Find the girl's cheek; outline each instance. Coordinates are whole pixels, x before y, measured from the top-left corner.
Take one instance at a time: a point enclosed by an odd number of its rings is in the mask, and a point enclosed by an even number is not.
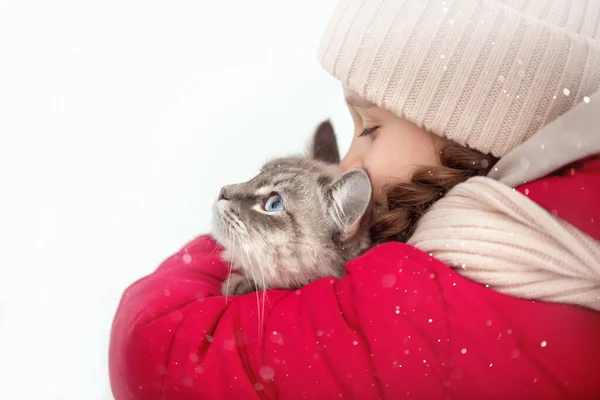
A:
[[[369,168],[369,173],[371,181],[373,192],[373,196],[374,200],[380,203],[385,200],[384,187],[384,180],[379,174],[377,169]]]

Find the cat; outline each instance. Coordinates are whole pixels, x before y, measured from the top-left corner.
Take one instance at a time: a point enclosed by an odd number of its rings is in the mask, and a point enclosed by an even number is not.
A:
[[[359,168],[343,173],[338,165],[340,158],[334,130],[329,121],[325,121],[317,127],[312,139],[308,156],[293,156],[274,159],[265,164],[258,175],[246,182],[223,187],[214,205],[212,235],[225,249],[221,258],[231,263],[233,271],[222,287],[223,295],[241,295],[267,288],[298,288],[316,279],[328,276],[339,277],[343,276],[345,264],[368,249],[371,243],[368,230],[372,211],[372,187],[367,173]]]

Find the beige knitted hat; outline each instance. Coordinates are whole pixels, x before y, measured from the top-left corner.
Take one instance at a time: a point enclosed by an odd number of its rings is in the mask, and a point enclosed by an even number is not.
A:
[[[319,59],[324,68],[345,85],[366,99],[432,132],[461,144],[495,156],[502,156],[526,140],[538,130],[582,101],[589,101],[588,96],[600,88],[600,0],[341,0],[324,35],[319,52]]]

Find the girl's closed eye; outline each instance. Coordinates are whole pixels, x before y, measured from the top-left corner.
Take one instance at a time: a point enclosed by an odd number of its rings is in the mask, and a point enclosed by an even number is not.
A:
[[[372,127],[368,128],[364,128],[362,132],[359,135],[359,137],[362,137],[370,135],[375,132],[381,127],[377,125],[377,126]]]

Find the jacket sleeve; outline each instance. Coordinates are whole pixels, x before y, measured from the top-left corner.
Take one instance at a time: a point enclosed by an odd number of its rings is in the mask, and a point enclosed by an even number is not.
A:
[[[397,244],[384,245],[351,262],[343,279],[324,278],[297,290],[276,290],[226,298],[220,295],[220,286],[227,274],[227,268],[219,259],[220,248],[207,237],[201,237],[167,260],[152,274],[136,282],[125,291],[114,320],[110,346],[110,374],[112,389],[116,399],[175,399],[330,398],[381,398],[386,390],[427,393],[437,398],[442,392],[441,371],[435,369],[446,345],[437,343],[445,330],[439,291],[431,269],[422,267],[425,255],[405,245]],[[398,247],[413,253],[417,258],[396,259]],[[401,281],[403,268],[419,280]],[[387,388],[379,383],[398,382],[394,387]]]
[[[211,325],[217,322],[221,313],[226,309],[225,298],[219,297],[221,283],[226,277],[228,268],[220,259],[220,248],[207,236],[201,236],[187,245],[180,251],[163,262],[155,272],[137,281],[125,290],[115,316],[111,332],[109,355],[109,370],[112,390],[116,399],[162,399],[163,387],[173,370],[184,361],[176,358],[180,353],[180,343],[191,350],[185,357],[188,363],[194,359],[192,349],[206,342],[206,336],[211,330]],[[185,388],[192,382],[184,378],[179,384]],[[198,347],[198,356],[203,348]]]
[[[596,362],[600,347],[597,337],[600,321],[596,313],[574,307],[523,300],[500,294],[466,279],[427,254],[405,244],[391,243],[378,246],[348,264],[343,279],[322,278],[298,290],[273,290],[226,298],[220,295],[220,286],[227,274],[227,267],[219,259],[219,248],[207,237],[201,237],[167,260],[155,272],[132,285],[124,294],[113,324],[110,347],[110,378],[115,399],[157,400],[162,399],[320,399],[471,398],[580,398],[583,394],[600,393]]]

